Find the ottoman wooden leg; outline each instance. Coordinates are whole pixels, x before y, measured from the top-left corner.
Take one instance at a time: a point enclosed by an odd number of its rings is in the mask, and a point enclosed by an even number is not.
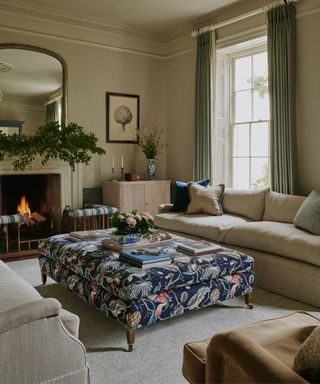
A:
[[[47,274],[43,273],[41,273],[42,281],[43,285],[45,285],[47,281]]]
[[[244,295],[245,299],[246,308],[249,309],[253,309],[253,306],[251,302],[252,297],[252,293],[248,293]]]
[[[127,336],[128,350],[128,352],[132,352],[133,348],[133,345],[135,341],[135,330],[127,330],[126,332]]]

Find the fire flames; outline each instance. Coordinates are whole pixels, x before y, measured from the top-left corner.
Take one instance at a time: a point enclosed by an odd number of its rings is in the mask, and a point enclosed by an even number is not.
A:
[[[17,207],[17,210],[19,214],[24,215],[30,216],[31,214],[31,212],[30,207],[25,195],[24,194],[21,198],[20,203]]]

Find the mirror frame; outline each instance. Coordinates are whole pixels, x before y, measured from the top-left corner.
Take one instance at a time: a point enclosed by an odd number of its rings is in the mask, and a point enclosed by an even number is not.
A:
[[[33,51],[41,53],[46,54],[53,57],[59,61],[62,66],[62,88],[63,92],[61,109],[62,107],[61,116],[61,124],[67,124],[67,67],[66,62],[62,56],[53,51],[40,47],[31,45],[16,43],[0,43],[0,49],[17,49]]]

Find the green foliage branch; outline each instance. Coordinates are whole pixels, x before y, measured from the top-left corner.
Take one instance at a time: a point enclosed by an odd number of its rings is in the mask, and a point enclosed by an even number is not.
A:
[[[79,163],[88,164],[94,154],[100,155],[105,154],[105,150],[97,145],[98,138],[92,133],[85,133],[82,127],[75,123],[70,123],[67,125],[61,125],[57,122],[50,122],[43,126],[38,128],[35,134],[31,136],[23,134],[18,134],[6,135],[0,131],[0,161],[7,159],[13,159],[13,166],[14,170],[23,170],[30,166],[38,156],[42,157],[42,165],[44,165],[51,159],[59,159],[68,163],[72,170],[75,170],[75,165]]]

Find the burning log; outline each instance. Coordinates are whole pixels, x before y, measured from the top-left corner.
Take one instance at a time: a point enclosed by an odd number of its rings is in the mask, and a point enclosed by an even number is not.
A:
[[[25,215],[25,219],[24,224],[26,224],[28,226],[33,226],[38,224],[47,220],[46,218],[37,212],[34,212],[30,215]]]
[[[37,212],[33,212],[30,217],[31,219],[32,220],[38,223],[41,222],[45,221],[46,219],[46,218]]]

